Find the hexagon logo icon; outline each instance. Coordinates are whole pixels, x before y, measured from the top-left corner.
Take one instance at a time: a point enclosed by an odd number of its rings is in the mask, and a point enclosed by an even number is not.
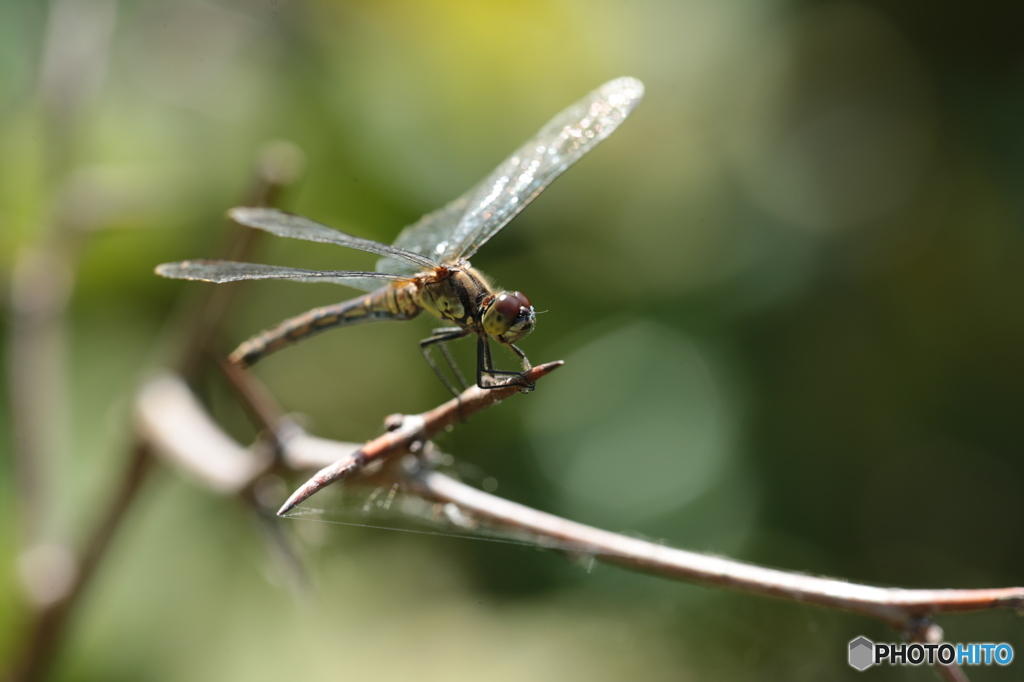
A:
[[[848,661],[850,666],[859,671],[862,671],[873,665],[873,655],[874,643],[870,640],[862,636],[860,636],[849,642],[849,646]]]

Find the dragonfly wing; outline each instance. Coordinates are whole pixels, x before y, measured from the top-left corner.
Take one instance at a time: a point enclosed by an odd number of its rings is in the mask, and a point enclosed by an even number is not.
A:
[[[470,257],[561,174],[608,136],[628,117],[640,100],[644,91],[642,83],[634,78],[624,77],[606,83],[557,115],[536,134],[503,162],[484,180],[470,199],[457,227],[450,237],[446,258]]]
[[[325,282],[343,285],[366,291],[372,291],[384,285],[389,281],[403,281],[408,278],[403,276],[378,272],[336,271],[317,271],[270,265],[217,260],[189,260],[179,262],[160,264],[156,269],[157,274],[167,278],[193,280],[221,283],[248,280],[278,279],[305,282]]]
[[[445,262],[461,257],[468,258],[513,218],[557,177],[615,130],[630,114],[644,94],[643,84],[637,79],[625,77],[608,82],[559,114],[503,162],[484,180],[444,207],[425,216],[402,231],[394,243],[397,247],[427,256],[436,261]],[[414,274],[407,265],[390,258],[378,260],[377,269],[383,272]]]
[[[304,217],[269,208],[255,207],[236,207],[227,212],[231,219],[243,225],[269,232],[278,236],[287,237],[317,242],[332,243],[408,262],[416,268],[415,272],[436,268],[438,263],[424,255],[374,241],[353,236]]]
[[[423,216],[419,221],[404,228],[393,243],[395,247],[421,254],[442,263],[451,249],[449,240],[459,223],[469,204],[469,200],[479,187],[476,186],[462,196],[443,207]],[[391,258],[382,258],[377,262],[376,269],[381,272],[410,275],[419,272],[406,261],[402,261]]]

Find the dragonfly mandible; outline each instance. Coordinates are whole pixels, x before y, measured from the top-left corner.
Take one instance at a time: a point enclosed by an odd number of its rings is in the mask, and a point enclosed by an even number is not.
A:
[[[346,301],[308,311],[265,330],[242,343],[228,359],[246,368],[270,353],[320,331],[367,322],[411,319],[425,310],[453,326],[439,328],[419,343],[425,359],[449,390],[459,393],[430,354],[436,344],[463,389],[466,384],[445,343],[474,333],[478,337],[476,384],[485,389],[518,384],[531,389],[521,372],[495,369],[488,340],[493,339],[517,355],[524,370],[531,368],[526,356],[515,344],[533,330],[537,316],[528,298],[520,292],[498,290],[467,260],[563,172],[614,131],[628,117],[643,95],[643,83],[627,76],[609,81],[557,115],[482,181],[455,200],[402,230],[392,246],[350,235],[303,217],[268,208],[236,207],[227,213],[235,222],[280,236],[339,245],[380,255],[374,272],[306,270],[279,266],[216,260],[192,260],[158,265],[157,274],[170,278],[218,282],[268,279],[336,283],[370,292]]]

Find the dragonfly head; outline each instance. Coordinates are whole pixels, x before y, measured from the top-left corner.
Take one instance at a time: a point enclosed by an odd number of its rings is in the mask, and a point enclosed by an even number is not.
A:
[[[489,334],[504,343],[514,343],[531,332],[535,323],[535,311],[528,298],[520,292],[503,292],[494,298],[484,312],[482,318],[484,330]]]

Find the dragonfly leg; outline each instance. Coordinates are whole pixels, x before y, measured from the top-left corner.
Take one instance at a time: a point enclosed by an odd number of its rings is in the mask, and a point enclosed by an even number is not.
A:
[[[478,339],[477,386],[484,389],[492,389],[513,386],[519,386],[529,389],[534,388],[534,384],[526,380],[521,372],[494,369],[488,336],[480,335]],[[495,378],[502,376],[511,378],[507,381],[485,384],[485,375]],[[524,362],[524,367],[528,368],[529,364],[524,353],[512,344],[508,344]]]
[[[455,362],[445,342],[464,337],[468,332],[463,328],[457,327],[435,329],[432,336],[420,341],[421,350],[428,364],[445,386],[456,398],[462,392],[456,388],[435,361],[430,352],[430,346],[438,345],[444,358],[459,384],[463,390],[467,387],[467,382]]]
[[[469,385],[450,352],[448,345],[445,341],[441,341],[437,343],[437,345],[441,351],[447,363],[451,369],[460,387],[460,392],[465,390]]]
[[[508,347],[521,359],[523,367],[523,372],[527,371],[532,368],[532,366],[528,359],[526,355],[523,351],[513,344],[509,343]]]

